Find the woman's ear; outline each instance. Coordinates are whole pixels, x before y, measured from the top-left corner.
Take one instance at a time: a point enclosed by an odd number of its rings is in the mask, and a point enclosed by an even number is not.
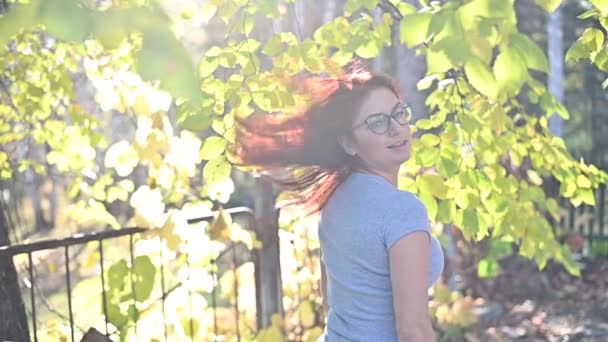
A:
[[[338,142],[346,153],[351,156],[355,156],[357,154],[356,151],[352,138],[345,136],[340,136],[337,138]]]

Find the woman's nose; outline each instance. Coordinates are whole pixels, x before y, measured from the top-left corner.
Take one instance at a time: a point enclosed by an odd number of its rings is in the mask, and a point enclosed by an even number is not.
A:
[[[396,120],[396,119],[391,117],[388,132],[390,136],[399,135],[399,131],[402,127]]]

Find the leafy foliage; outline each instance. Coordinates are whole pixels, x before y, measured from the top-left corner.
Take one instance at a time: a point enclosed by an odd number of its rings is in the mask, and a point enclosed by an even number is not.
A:
[[[172,261],[180,267],[212,268],[209,254],[186,259],[176,256],[189,248],[185,217],[190,212],[208,212],[212,206],[226,204],[235,190],[229,146],[235,142],[235,121],[256,111],[289,113],[302,102],[288,90],[286,79],[301,72],[334,74],[353,57],[372,59],[393,42],[393,32],[398,32],[401,41],[425,57],[428,71],[417,87],[428,92],[426,103],[432,115],[415,123],[422,137],[413,144],[413,158],[404,165],[399,187],[417,193],[427,206],[432,221],[455,224],[469,240],[491,239],[494,250],[477,267],[480,277],[497,275],[497,260],[515,243],[521,255],[535,260],[541,268],[552,258],[562,262],[572,274],[579,272],[566,247],[558,243],[548,218],[559,219],[561,211],[555,198],[548,198],[543,185],[553,177],[560,183],[559,193],[575,205],[594,204],[593,190],[608,179],[604,171],[571,157],[562,139],[553,136],[548,128],[548,118],[555,113],[567,119],[569,111],[552,97],[540,77],[549,70],[546,56],[530,38],[518,31],[513,1],[481,0],[422,3],[421,8],[394,1],[348,0],[341,15],[317,28],[308,38],[287,30],[268,35],[260,34],[284,10],[277,1],[212,0],[200,10],[206,25],[220,32],[220,39],[209,45],[196,63],[170,27],[171,21],[163,10],[145,2],[115,2],[107,8],[89,8],[69,0],[34,0],[16,5],[0,19],[3,69],[0,126],[0,177],[6,179],[29,168],[44,174],[47,164],[72,177],[68,193],[73,203],[69,211],[77,223],[108,225],[118,229],[124,223],[157,228],[153,236],[142,237],[141,244],[160,242],[172,253]],[[132,264],[122,259],[108,269],[109,318],[124,339],[137,321],[146,319],[146,302],[152,298],[160,260],[141,252]],[[306,269],[293,269],[299,284],[288,284],[286,292],[298,299],[287,308],[297,324],[274,321],[272,326],[260,333],[259,341],[286,339],[285,325],[313,340],[319,333],[319,304],[313,300],[316,274],[311,263]],[[608,54],[603,31],[590,27],[568,51],[567,60],[588,58],[602,70],[608,69]],[[237,241],[254,248],[259,244],[224,212],[209,226],[203,250],[216,253],[209,236],[224,246]],[[84,75],[95,89],[98,111],[79,106],[73,74]],[[49,147],[42,160],[13,151],[27,144]],[[605,29],[607,10],[602,1],[591,1],[597,7],[581,16],[598,18]],[[193,286],[202,305],[210,287],[182,276],[183,283]],[[130,209],[129,218],[111,214],[108,205],[118,203]],[[553,11],[561,1],[536,1],[545,10]],[[381,5],[384,10],[379,20],[375,20],[370,11]],[[186,332],[181,318],[173,324],[175,331]],[[98,112],[120,113],[109,118]],[[197,334],[205,334],[197,320]]]
[[[597,20],[604,30],[594,27],[590,27],[585,30],[580,37],[568,50],[566,56],[566,61],[577,61],[580,59],[588,59],[601,70],[605,72],[608,71],[608,45],[606,41],[605,31],[608,30],[608,8],[604,2],[600,1],[590,1],[595,7],[580,15],[579,18],[583,19],[587,19],[591,18]]]

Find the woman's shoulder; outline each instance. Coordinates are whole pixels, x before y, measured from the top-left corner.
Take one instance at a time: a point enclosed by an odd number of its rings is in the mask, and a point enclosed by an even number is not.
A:
[[[366,197],[372,207],[376,207],[386,209],[393,209],[397,208],[404,209],[418,208],[423,207],[422,201],[414,193],[399,189],[392,184],[387,180],[380,176],[361,173],[353,173],[348,180],[345,188],[346,192],[357,192],[354,195]]]

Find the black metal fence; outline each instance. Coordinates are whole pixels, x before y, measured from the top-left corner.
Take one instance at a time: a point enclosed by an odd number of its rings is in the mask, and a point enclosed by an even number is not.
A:
[[[76,341],[76,325],[74,319],[71,260],[70,248],[96,242],[99,255],[99,280],[101,287],[101,295],[100,302],[105,323],[105,333],[108,337],[117,331],[110,331],[107,295],[106,265],[104,263],[104,242],[121,237],[128,237],[128,256],[132,266],[135,261],[134,245],[135,237],[139,234],[145,233],[152,230],[145,228],[124,228],[124,229],[85,234],[80,234],[60,240],[48,240],[26,244],[0,247],[0,258],[12,258],[19,255],[27,255],[27,286],[29,290],[30,322],[30,338],[34,341],[39,341],[39,334],[40,324],[37,312],[38,305],[35,291],[38,279],[36,275],[33,254],[41,251],[63,249],[67,306],[67,313],[64,317],[69,323],[69,337],[70,341]],[[238,292],[241,280],[238,276],[237,243],[231,243],[214,257],[210,259],[211,266],[210,270],[213,280],[213,288],[211,292],[211,305],[213,312],[213,336],[218,336],[218,324],[217,271],[216,264],[222,259],[230,258],[228,262],[234,275],[233,282],[233,296],[232,309],[234,313],[234,330],[237,342],[241,339],[241,332],[239,298]],[[154,300],[161,304],[163,330],[165,339],[169,340],[167,324],[167,314],[165,304],[168,295],[184,284],[178,283],[173,286],[167,286],[166,281],[167,266],[163,261],[163,238],[161,234],[158,249],[161,261],[159,266],[161,295]],[[238,207],[224,210],[237,220],[244,218],[249,230],[257,231],[256,222],[251,209],[243,207]],[[188,288],[188,298],[190,306],[187,328],[190,340],[195,340],[195,325],[193,320],[192,291]],[[201,222],[211,222],[218,213],[186,220],[189,225]],[[133,280],[133,266],[130,271],[131,285],[131,299],[135,305],[136,299],[136,293]],[[255,330],[259,329],[260,315],[260,310],[256,310],[256,325]],[[255,250],[250,250],[250,259],[254,261],[256,257]],[[257,284],[257,275],[254,270],[254,279],[245,280]],[[255,299],[258,307],[258,290],[256,285]],[[137,336],[137,325],[135,325],[135,335]],[[204,340],[213,340],[216,338],[209,338]]]
[[[582,253],[590,257],[603,256],[608,256],[608,204],[607,200],[608,190],[606,184],[602,184],[594,191],[595,205],[582,204],[576,207],[566,199],[560,199],[560,205],[563,211],[561,219],[558,225],[561,228],[569,235],[576,234],[580,235],[584,240],[579,242],[575,241],[570,241],[575,244],[582,243]],[[597,149],[590,152],[572,151],[571,154],[577,159],[583,159],[588,164],[592,164],[599,169],[608,172],[608,157],[603,150]]]
[[[606,201],[608,189],[606,184],[602,184],[594,193],[595,199],[595,206],[584,204],[574,207],[568,200],[563,200],[561,205],[564,210],[564,214],[560,221],[560,226],[564,228],[569,234],[579,234],[585,241],[581,241],[584,253],[592,257],[597,256],[608,256],[608,204]]]
[[[123,228],[125,229],[86,234],[79,234],[66,239],[41,241],[28,244],[0,247],[0,258],[12,258],[16,256],[25,256],[28,296],[24,301],[28,300],[31,341],[39,341],[40,324],[38,311],[39,305],[36,294],[38,278],[35,269],[34,254],[46,250],[62,250],[65,288],[65,294],[67,298],[67,314],[61,316],[69,325],[69,340],[76,341],[78,330],[85,331],[77,326],[79,322],[75,322],[73,302],[73,276],[70,264],[74,257],[70,252],[78,246],[94,243],[99,256],[97,264],[99,275],[98,279],[101,290],[101,297],[98,301],[101,305],[104,323],[101,330],[108,337],[117,332],[115,326],[113,331],[109,318],[107,292],[105,245],[110,240],[120,238],[128,238],[128,250],[123,251],[133,266],[135,260],[134,243],[139,235],[152,231],[145,228]],[[217,293],[219,272],[215,266],[222,260],[222,264],[228,264],[230,269],[234,274],[230,304],[234,320],[234,337],[238,342],[244,337],[242,330],[241,304],[239,300],[239,288],[242,283],[247,282],[255,285],[255,322],[252,330],[257,331],[261,328],[261,316],[257,267],[257,250],[248,250],[249,260],[254,262],[253,279],[240,279],[237,269],[244,261],[238,258],[239,243],[232,243],[210,258],[210,270],[213,280],[213,287],[210,296],[210,305],[213,312],[212,331],[213,336],[220,336],[218,312],[220,300]],[[585,247],[591,255],[608,255],[608,204],[606,200],[608,190],[605,184],[595,191],[596,206],[582,205],[576,208],[567,201],[561,203],[565,213],[558,224],[569,232],[577,233],[585,238]],[[161,260],[159,268],[160,295],[152,300],[160,305],[161,309],[162,334],[166,341],[170,340],[167,318],[171,313],[166,310],[165,303],[169,295],[184,285],[179,282],[172,285],[167,284],[166,277],[169,265],[165,265],[163,256],[165,252],[164,241],[161,234],[157,251]],[[247,228],[257,233],[258,229],[253,213],[248,207],[225,209],[234,219],[244,218]],[[185,315],[187,322],[184,329],[190,340],[201,340],[196,333],[192,299],[192,291],[188,289],[189,311],[180,314]],[[201,222],[210,222],[219,214],[215,212],[208,215],[186,220],[191,225]],[[136,290],[132,285],[130,294],[132,302],[136,303]],[[306,250],[308,254],[305,258],[312,265],[311,249],[307,246]],[[213,341],[216,337],[204,337],[204,341]],[[130,269],[131,284],[133,284],[133,268]],[[134,335],[138,335],[136,324]]]

